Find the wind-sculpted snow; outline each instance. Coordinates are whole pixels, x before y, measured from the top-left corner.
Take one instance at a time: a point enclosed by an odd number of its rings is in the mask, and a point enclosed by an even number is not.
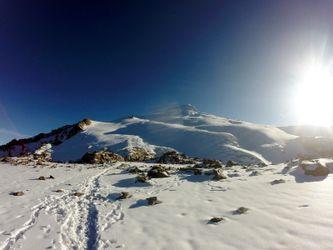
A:
[[[274,126],[263,125],[229,119],[199,112],[191,105],[183,105],[156,112],[141,118],[132,117],[109,122],[89,121],[84,127],[77,129],[75,125],[63,127],[48,134],[44,134],[12,143],[14,148],[10,145],[3,146],[0,150],[0,157],[12,154],[32,153],[46,142],[52,144],[52,158],[56,161],[77,161],[87,152],[106,150],[126,156],[138,148],[146,151],[149,155],[157,157],[169,150],[175,150],[193,157],[218,159],[224,162],[231,160],[244,164],[273,163],[280,163],[300,156],[313,157],[328,157],[333,155],[333,137],[299,137],[288,133]]]

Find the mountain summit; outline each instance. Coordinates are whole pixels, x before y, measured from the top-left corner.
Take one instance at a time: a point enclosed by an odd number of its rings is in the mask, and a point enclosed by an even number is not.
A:
[[[231,160],[244,164],[277,163],[292,159],[298,156],[307,155],[325,156],[333,152],[331,140],[324,138],[305,138],[292,135],[274,126],[262,125],[233,120],[209,114],[202,113],[189,103],[188,105],[173,106],[140,118],[133,117],[111,122],[102,122],[86,119],[77,124],[64,126],[49,133],[43,133],[31,138],[19,140],[14,140],[0,148],[0,156],[13,156],[31,153],[48,143],[52,146],[52,158],[56,161],[78,161],[85,153],[102,150],[108,150],[126,156],[139,152],[143,152],[152,157],[157,157],[167,151],[174,150],[181,152],[193,157],[217,159],[225,162]]]

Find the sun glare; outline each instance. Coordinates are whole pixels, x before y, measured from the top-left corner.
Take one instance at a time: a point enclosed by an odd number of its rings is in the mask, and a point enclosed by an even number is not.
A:
[[[296,110],[299,122],[301,124],[324,126],[328,126],[333,125],[333,104],[332,100],[333,94],[333,76],[330,68],[319,64],[312,64],[305,68],[296,93]]]

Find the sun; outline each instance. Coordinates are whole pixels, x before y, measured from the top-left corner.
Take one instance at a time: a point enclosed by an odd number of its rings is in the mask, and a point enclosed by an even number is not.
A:
[[[301,77],[296,93],[295,104],[297,117],[299,124],[310,125],[325,126],[329,126],[333,125],[333,77],[332,72],[328,66],[324,66],[318,63],[312,63],[303,69],[302,77]]]

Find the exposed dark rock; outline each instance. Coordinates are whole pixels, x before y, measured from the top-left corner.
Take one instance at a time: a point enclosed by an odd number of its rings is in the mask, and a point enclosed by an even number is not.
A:
[[[166,168],[160,165],[156,166],[154,166],[149,170],[147,174],[149,178],[162,178],[169,177],[170,175]]]
[[[234,213],[232,214],[238,215],[246,213],[248,210],[249,212],[249,208],[244,207],[240,207],[232,212]]]
[[[165,153],[157,160],[158,163],[169,164],[194,164],[197,162],[194,159],[189,157],[184,154],[174,151],[170,151]]]
[[[260,172],[256,170],[255,170],[251,172],[249,176],[256,176],[260,175]]]
[[[189,166],[187,167],[183,167],[179,168],[179,171],[186,172],[193,172],[194,175],[201,175],[202,173],[202,169],[201,169],[197,167],[193,167]]]
[[[43,176],[41,176],[37,178],[39,179],[37,180],[45,180],[47,179]]]
[[[150,198],[146,198],[146,199],[148,203],[148,205],[154,205],[162,203],[161,201],[156,198],[158,197],[148,197]]]
[[[227,177],[224,173],[222,169],[213,169],[213,175],[214,175],[212,179],[216,181],[223,180],[223,179],[227,179]]]
[[[149,178],[146,174],[141,174],[137,176],[136,181],[139,182],[145,183],[146,182],[150,179]]]
[[[209,222],[212,223],[216,224],[224,220],[224,218],[222,217],[214,217],[210,219]]]
[[[0,151],[5,152],[7,156],[18,156],[27,155],[33,153],[41,147],[46,143],[50,143],[52,145],[60,145],[63,141],[72,137],[85,129],[85,127],[91,124],[91,120],[87,119],[83,119],[83,120],[75,124],[71,125],[66,125],[57,129],[53,130],[48,133],[41,133],[33,137],[22,139],[17,140],[15,139],[4,145],[0,146]],[[34,143],[38,146],[30,147],[26,145]]]
[[[53,192],[55,192],[60,193],[65,191],[62,189],[58,189]]]
[[[226,164],[226,168],[229,168],[233,166],[237,165],[237,163],[233,161],[229,160],[228,160]]]
[[[47,178],[51,179],[55,179],[55,177],[51,175]]]
[[[119,195],[118,199],[126,199],[131,197],[132,195],[129,194],[131,193],[127,192],[123,191],[125,192],[121,192],[120,197]]]
[[[11,192],[10,195],[17,196],[23,196],[24,194],[24,192],[22,191],[19,191],[15,192]]]
[[[270,182],[272,184],[270,185],[282,184],[280,183],[285,183],[286,181],[282,179],[278,179]]]
[[[135,147],[130,150],[129,151],[127,156],[125,157],[126,161],[132,161],[141,162],[148,161],[154,159],[154,155],[150,152],[147,150],[143,148],[137,147]]]
[[[221,168],[223,167],[222,163],[218,160],[204,159],[203,158],[202,167],[205,168]]]
[[[112,152],[104,151],[96,151],[94,152],[88,152],[85,154],[83,156],[80,161],[80,163],[97,164],[110,163],[119,161],[123,161],[124,159],[123,157],[119,155]]]
[[[140,169],[136,166],[132,166],[134,167],[130,167],[128,170],[129,173],[134,174],[138,174],[144,172],[144,171]]]
[[[72,194],[75,195],[73,196],[79,197],[85,194],[81,192],[76,192]]]

